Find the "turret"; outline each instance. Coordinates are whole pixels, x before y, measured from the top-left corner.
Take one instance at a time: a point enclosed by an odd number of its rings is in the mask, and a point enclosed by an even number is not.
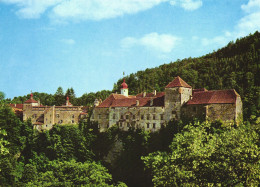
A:
[[[124,79],[122,84],[121,85],[121,95],[128,96],[128,86],[125,82],[125,79]]]
[[[73,106],[69,101],[69,97],[67,95],[66,102],[66,106]]]
[[[183,80],[178,76],[176,78],[165,87],[165,101],[164,99],[165,107],[165,117],[166,121],[175,120],[179,120],[180,118],[181,111],[181,107],[189,100],[192,95],[192,87],[189,85]]]
[[[31,115],[32,107],[35,106],[40,106],[38,101],[34,100],[33,97],[33,93],[30,94],[30,99],[26,100],[23,105],[23,120],[27,120],[32,114]]]

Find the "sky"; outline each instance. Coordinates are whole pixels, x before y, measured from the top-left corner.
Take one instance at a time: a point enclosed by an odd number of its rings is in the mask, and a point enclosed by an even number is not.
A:
[[[123,77],[123,71],[127,75],[142,70],[155,67],[181,59],[192,57],[199,57],[217,50],[230,42],[260,30],[260,0],[0,0],[0,91],[4,92],[7,98],[26,95],[31,92],[42,92],[54,94],[60,85],[64,91],[72,87],[79,98],[82,94],[104,90],[111,90],[118,79]]]

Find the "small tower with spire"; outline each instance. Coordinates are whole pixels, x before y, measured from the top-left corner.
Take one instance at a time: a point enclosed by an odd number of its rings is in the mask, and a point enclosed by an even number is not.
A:
[[[69,101],[69,97],[67,95],[66,102],[66,106],[72,106],[72,105]]]
[[[121,95],[128,96],[128,86],[125,81],[125,79],[124,79],[122,84],[121,85]]]

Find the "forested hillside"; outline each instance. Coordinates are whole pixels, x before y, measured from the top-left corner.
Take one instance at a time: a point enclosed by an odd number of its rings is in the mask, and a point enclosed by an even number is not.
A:
[[[206,88],[210,90],[223,89],[235,89],[240,95],[242,98],[244,111],[244,118],[247,119],[252,115],[259,115],[260,105],[260,32],[255,32],[255,33],[244,38],[238,39],[234,42],[230,42],[227,46],[217,51],[198,58],[189,58],[165,64],[155,68],[148,69],[131,74],[125,77],[127,83],[129,87],[129,94],[136,94],[143,91],[150,92],[154,90],[160,91],[164,91],[164,87],[176,76],[179,76],[194,88]],[[121,78],[114,87],[113,92],[120,91],[120,86],[122,82]]]

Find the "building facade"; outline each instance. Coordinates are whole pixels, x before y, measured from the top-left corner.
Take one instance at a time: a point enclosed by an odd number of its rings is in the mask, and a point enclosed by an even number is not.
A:
[[[33,95],[32,93],[30,98],[22,104],[12,104],[11,106],[16,112],[18,108],[22,111],[22,118],[24,121],[30,119],[31,119],[32,123],[33,124],[35,129],[40,130],[48,130],[52,128],[54,124],[78,124],[80,120],[86,118],[87,114],[84,110],[82,106],[73,106],[69,101],[69,97],[67,97],[66,104],[62,106],[44,106],[40,104],[41,103],[33,99]]]
[[[239,94],[234,90],[221,90],[209,91],[205,89],[194,89],[179,77],[177,77],[165,87],[165,92],[142,93],[135,96],[128,95],[128,87],[124,80],[121,86],[121,94],[112,94],[101,103],[95,100],[93,113],[91,117],[91,121],[97,121],[101,132],[114,125],[118,125],[123,130],[127,130],[131,127],[138,128],[143,128],[150,131],[157,131],[168,122],[172,120],[179,120],[187,118],[195,118],[212,121],[217,120],[222,120],[228,122],[238,121],[242,116],[242,103]]]

